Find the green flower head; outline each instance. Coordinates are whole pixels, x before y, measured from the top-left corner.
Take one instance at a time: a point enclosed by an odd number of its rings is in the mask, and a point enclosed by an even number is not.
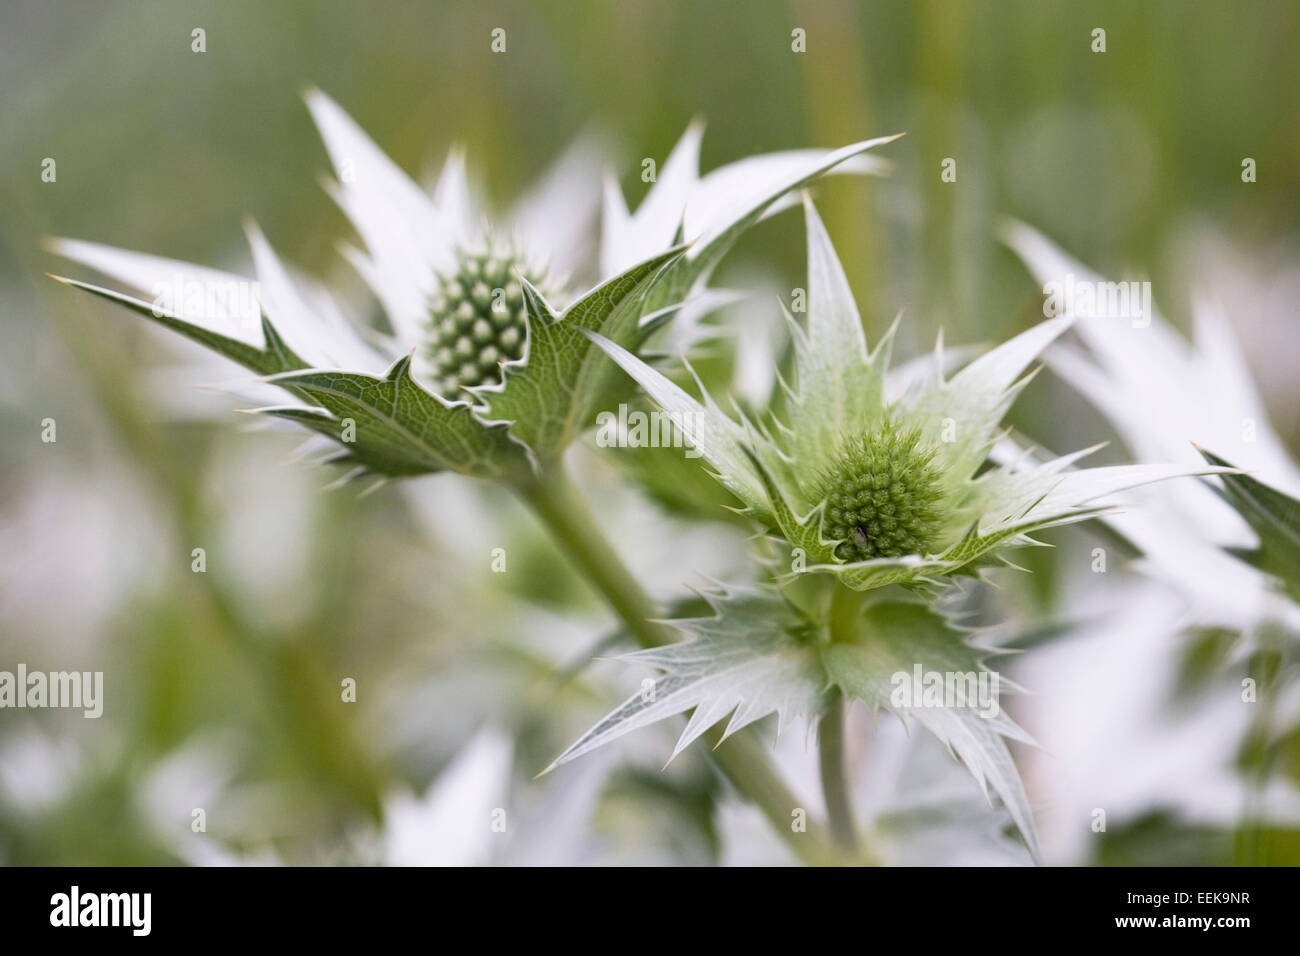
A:
[[[528,319],[522,279],[545,292],[546,269],[528,264],[514,248],[489,240],[476,247],[455,249],[455,269],[437,276],[437,290],[430,299],[425,354],[437,392],[446,396],[460,395],[460,389],[501,383],[501,363],[522,360],[527,337]]]
[[[53,240],[50,249],[154,296],[154,302],[71,278],[59,280],[116,302],[242,366],[287,393],[292,401],[252,410],[308,428],[338,446],[325,461],[349,467],[348,477],[407,477],[449,470],[489,480],[529,482],[540,464],[556,459],[592,421],[615,371],[584,333],[592,332],[636,352],[687,303],[700,309],[709,275],[739,235],[764,216],[783,207],[789,194],[832,170],[880,173],[885,164],[862,154],[895,138],[870,139],[835,150],[796,150],[756,155],[699,175],[700,124],[692,123],[636,211],[630,213],[617,187],[605,188],[599,283],[585,292],[568,288],[539,261],[582,272],[582,232],[603,191],[585,152],[563,159],[542,193],[517,206],[498,230],[478,206],[460,150],[452,150],[432,192],[413,181],[327,95],[312,89],[306,99],[339,176],[326,186],[355,227],[364,248],[345,246],[344,255],[375,293],[387,320],[383,328],[349,320],[326,289],[287,268],[255,225],[247,226],[256,280],[78,240]],[[174,286],[201,291],[194,303],[179,292],[159,297],[155,290]]]
[[[812,205],[805,202],[809,250],[806,324],[790,318],[795,378],[783,407],[753,419],[727,417],[707,393],[700,402],[616,343],[590,335],[662,408],[703,457],[715,477],[788,549],[790,564],[758,587],[705,594],[713,615],[674,621],[687,640],[627,656],[627,660],[663,670],[652,693],[638,692],[595,724],[555,760],[557,767],[636,729],[690,711],[674,755],[721,722],[720,740],[763,718],[820,722],[840,697],[887,709],[928,729],[965,763],[985,794],[998,794],[1034,857],[1038,852],[1029,803],[1005,741],[1033,742],[1006,713],[955,702],[932,706],[894,695],[899,674],[983,674],[990,655],[950,613],[957,589],[936,587],[948,576],[973,570],[1041,528],[1082,520],[1103,511],[1106,496],[1139,484],[1189,473],[1180,466],[1149,465],[1075,469],[1082,452],[1044,462],[1002,453],[1002,416],[1028,378],[1026,368],[1071,323],[1069,317],[1042,322],[945,377],[955,356],[937,353],[889,373],[890,334],[871,352],[842,269]]]
[[[787,542],[791,549],[791,575],[805,570],[830,573],[855,590],[924,583],[981,566],[1009,547],[1032,543],[1031,531],[1090,518],[1104,510],[1103,498],[1133,486],[1187,473],[1182,467],[1154,465],[1076,469],[1073,464],[1089,450],[1044,462],[999,453],[1002,417],[1030,375],[1024,374],[1035,357],[1071,325],[1069,316],[1042,322],[973,361],[948,379],[942,370],[951,363],[940,346],[935,355],[890,373],[887,366],[893,329],[873,351],[869,350],[846,278],[812,202],[805,201],[808,237],[808,307],[806,324],[789,317],[794,344],[794,380],[783,415],[771,412],[757,421],[730,419],[707,394],[699,402],[667,378],[614,343],[597,341],[665,410],[706,460],[718,480],[738,497],[747,511]],[[987,467],[990,458],[1016,457],[1021,462]]]
[[[903,430],[889,418],[878,427],[855,436],[845,442],[825,471],[812,484],[811,497],[825,503],[822,526],[825,539],[838,542],[834,555],[847,562],[922,553],[940,532],[942,500],[941,474],[934,464],[935,452],[925,444],[919,429]]]

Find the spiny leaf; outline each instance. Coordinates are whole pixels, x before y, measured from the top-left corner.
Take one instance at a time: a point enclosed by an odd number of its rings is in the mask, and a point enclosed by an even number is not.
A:
[[[871,420],[880,418],[884,405],[884,369],[889,362],[881,350],[869,356],[860,316],[846,277],[825,228],[810,201],[805,199],[808,253],[807,328],[792,324],[796,364],[796,392],[790,407],[791,454],[796,460],[819,461],[848,437],[863,432]]]
[[[1224,496],[1243,517],[1260,538],[1258,550],[1238,555],[1259,569],[1280,579],[1293,600],[1300,602],[1300,502],[1246,474],[1220,474],[1224,487]],[[1200,449],[1202,455],[1209,464],[1227,468],[1233,467],[1229,462],[1206,450]]]
[[[410,475],[445,470],[489,478],[509,477],[529,467],[525,450],[510,438],[505,423],[483,422],[466,403],[450,403],[424,389],[410,376],[411,355],[395,363],[384,378],[332,370],[300,370],[272,376],[267,381],[296,390],[328,411],[333,419],[329,423],[317,416],[297,415],[297,419],[343,443],[345,418],[355,423],[355,441],[346,444],[353,457],[375,472],[391,475]]]
[[[1004,738],[1031,742],[1025,733],[998,708],[988,707],[988,701],[939,706],[895,696],[898,674],[910,679],[918,666],[925,675],[978,675],[985,672],[981,653],[941,614],[918,601],[872,601],[838,626],[842,628],[821,652],[828,679],[849,696],[863,700],[874,707],[886,707],[905,719],[912,717],[941,739],[972,773],[983,791],[991,785],[1007,808],[1034,856],[1038,855],[1037,840],[1027,797]]]
[[[1000,709],[997,696],[953,703],[895,699],[898,673],[911,678],[917,666],[925,673],[984,676],[986,690],[995,678],[981,663],[987,653],[976,648],[948,619],[919,600],[881,600],[859,597],[833,602],[829,612],[800,612],[777,591],[764,588],[705,595],[715,614],[674,623],[692,636],[683,642],[626,655],[619,659],[656,666],[666,674],[608,714],[554,761],[548,771],[637,729],[686,711],[694,711],[673,751],[673,757],[729,715],[723,738],[770,714],[778,715],[778,727],[796,717],[817,721],[832,701],[832,687],[875,708],[883,707],[917,721],[941,739],[970,770],[986,796],[990,784],[1001,799],[1036,857],[1037,843],[1027,798],[1004,738],[1033,743]]]
[[[936,443],[937,452],[947,471],[961,480],[971,477],[984,460],[993,441],[1001,419],[1018,391],[1017,380],[1023,385],[1022,373],[1045,348],[1068,329],[1074,320],[1070,317],[1060,317],[1041,322],[974,360],[951,379],[926,392],[909,411],[909,417],[929,436],[941,439]],[[944,430],[951,430],[951,441],[941,437]]]
[[[609,457],[639,488],[675,513],[704,521],[719,521],[734,524],[747,530],[753,530],[750,521],[734,509],[735,498],[710,476],[691,456],[688,449],[676,447],[663,447],[651,442],[629,442],[626,447],[618,447]]]
[[[753,465],[747,445],[750,440],[742,428],[726,416],[710,401],[703,405],[670,380],[617,344],[593,333],[590,339],[641,386],[714,470],[720,482],[750,508],[764,515],[768,511],[763,484]]]
[[[1214,466],[1199,468],[1168,464],[1145,464],[1106,466],[1054,473],[1054,465],[1079,457],[1077,453],[1028,471],[1003,473],[1002,480],[1004,486],[993,501],[998,505],[981,508],[987,515],[978,530],[980,536],[1000,534],[1010,529],[1023,532],[1075,519],[1080,513],[1092,513],[1111,506],[1110,497],[1141,486],[1182,477],[1224,473],[1229,470]],[[1024,504],[1020,508],[1007,510],[1004,503],[1018,499]]]
[[[87,292],[128,308],[163,326],[192,340],[260,375],[269,375],[304,368],[305,364],[283,341],[268,318],[263,314],[261,320],[263,346],[259,348],[251,344],[203,327],[134,297],[78,280],[52,275],[56,281]]]
[[[828,702],[826,681],[812,644],[796,636],[800,622],[790,605],[772,591],[739,591],[724,595],[706,595],[716,614],[711,617],[677,621],[675,625],[693,635],[688,641],[625,655],[619,659],[654,666],[667,672],[649,688],[638,692],[599,722],[556,759],[548,770],[574,759],[632,731],[689,710],[694,710],[671,755],[675,756],[714,725],[730,715],[723,738],[774,712],[782,724],[794,717],[811,717],[821,713]]]
[[[601,367],[604,360],[583,331],[594,331],[633,347],[639,344],[638,321],[645,312],[644,297],[663,267],[681,255],[681,248],[675,248],[642,263],[609,280],[578,300],[562,315],[556,316],[535,289],[524,282],[528,317],[528,344],[523,361],[504,364],[502,385],[473,389],[474,395],[486,405],[490,418],[509,422],[511,434],[528,446],[539,459],[547,459],[561,452],[595,414],[594,406],[609,376]]]
[[[684,299],[695,287],[705,281],[740,235],[758,221],[778,202],[788,194],[810,183],[840,164],[873,148],[893,141],[903,134],[897,134],[856,143],[825,155],[809,166],[789,174],[771,187],[767,194],[757,198],[745,209],[729,220],[717,223],[685,257],[678,260],[666,271],[663,282],[652,291],[647,302],[647,312]]]
[[[804,572],[825,572],[833,574],[846,586],[858,592],[881,588],[894,584],[908,586],[925,584],[931,581],[933,576],[952,572],[952,567],[943,561],[923,558],[917,554],[898,557],[879,558],[849,563],[825,563],[809,565]]]
[[[335,484],[344,483],[368,475],[381,475],[397,477],[426,473],[427,469],[415,467],[405,458],[393,455],[371,443],[363,443],[349,437],[344,421],[324,408],[301,405],[285,405],[250,409],[250,413],[289,421],[315,431],[340,444],[341,450],[319,460],[319,464],[339,466],[351,469]]]

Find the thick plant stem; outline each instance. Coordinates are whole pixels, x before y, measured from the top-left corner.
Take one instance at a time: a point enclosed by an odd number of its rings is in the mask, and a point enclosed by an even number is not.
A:
[[[656,620],[658,609],[607,541],[578,493],[557,461],[535,480],[518,488],[519,494],[543,523],[571,561],[610,604],[629,631],[643,647],[655,647],[675,640],[674,629]],[[716,746],[710,753],[716,766],[742,795],[759,807],[775,829],[803,862],[821,865],[845,861],[832,846],[774,770],[758,742],[744,730],[720,743],[721,731],[716,728],[705,737]]]
[[[853,816],[851,796],[845,771],[844,744],[845,707],[843,697],[837,693],[835,702],[823,716],[818,729],[820,768],[821,778],[831,834],[837,846],[846,853],[852,855],[857,853],[858,844]]]

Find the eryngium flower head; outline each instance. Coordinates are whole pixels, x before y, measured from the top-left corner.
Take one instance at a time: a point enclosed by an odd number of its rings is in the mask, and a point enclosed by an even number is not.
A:
[[[925,552],[940,530],[942,489],[933,449],[925,445],[919,429],[904,430],[891,420],[847,440],[828,467],[812,484],[811,497],[824,502],[823,536],[839,543],[835,549],[836,558],[848,562]]]
[[[228,358],[290,393],[297,403],[256,410],[309,428],[340,445],[327,461],[353,466],[352,475],[406,476],[447,469],[495,480],[525,473],[535,463],[556,457],[593,418],[606,382],[603,358],[582,332],[594,330],[636,351],[674,316],[708,308],[707,277],[742,231],[785,204],[790,192],[833,170],[879,173],[885,164],[862,154],[894,137],[863,141],[835,151],[797,150],[753,156],[699,175],[700,123],[690,125],[634,213],[611,177],[600,190],[602,157],[581,140],[545,177],[542,189],[501,216],[486,216],[475,196],[461,151],[453,150],[431,191],[412,181],[329,97],[313,89],[306,99],[339,176],[326,185],[359,234],[362,246],[343,250],[383,307],[387,328],[353,325],[324,288],[286,267],[254,224],[248,226],[257,281],[180,262],[73,240],[54,240],[52,249],[155,297],[153,303],[75,280],[61,280],[118,302]],[[594,244],[587,226],[604,200],[599,267],[583,268],[581,251]],[[605,279],[584,295],[568,295],[569,274]]]
[[[671,381],[612,342],[598,342],[647,391],[695,446],[719,480],[741,500],[748,511],[791,545],[790,573],[828,571],[856,590],[925,582],[983,565],[1001,549],[1031,543],[1034,530],[1086,519],[1106,510],[1105,497],[1135,485],[1205,470],[1153,465],[1075,469],[1073,464],[1091,449],[1042,463],[1021,455],[1018,463],[985,468],[991,450],[1002,437],[999,421],[1029,376],[1022,374],[1039,353],[1071,325],[1069,316],[1041,322],[946,378],[943,369],[953,362],[942,352],[887,374],[892,329],[875,351],[869,351],[848,283],[815,209],[806,201],[809,253],[808,312],[805,326],[790,318],[796,376],[783,417],[771,413],[758,422],[729,419],[706,394],[702,405]]]
[[[545,271],[525,264],[519,254],[508,248],[500,248],[489,241],[475,249],[457,249],[454,270],[438,274],[438,288],[430,300],[425,355],[435,387],[442,395],[457,395],[461,389],[501,383],[501,363],[522,359],[527,335],[527,314],[521,277],[540,289],[544,284]]]

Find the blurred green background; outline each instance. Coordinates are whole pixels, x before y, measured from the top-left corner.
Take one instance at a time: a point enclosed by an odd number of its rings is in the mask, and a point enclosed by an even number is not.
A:
[[[874,337],[902,310],[904,354],[926,347],[942,326],[950,342],[988,342],[1034,322],[1041,302],[1035,283],[993,237],[999,216],[1022,217],[1101,272],[1149,274],[1165,314],[1181,325],[1197,283],[1256,296],[1231,310],[1280,432],[1299,448],[1295,248],[1300,231],[1300,4],[1283,2],[833,2],[333,2],[8,0],[0,19],[0,297],[3,538],[0,667],[105,669],[111,713],[98,723],[67,714],[0,715],[0,760],[10,799],[0,806],[0,863],[148,863],[179,857],[141,788],[178,754],[200,752],[238,787],[240,814],[210,828],[236,848],[272,841],[288,860],[334,860],[396,780],[423,788],[482,718],[503,719],[518,731],[526,762],[538,769],[610,697],[578,682],[558,689],[546,677],[553,665],[518,637],[519,617],[486,615],[495,591],[604,627],[599,607],[511,503],[488,496],[519,563],[501,580],[425,532],[400,494],[320,493],[329,475],[284,462],[293,439],[238,433],[234,414],[203,422],[171,420],[151,403],[142,374],[177,348],[143,323],[54,285],[42,273],[69,268],[39,248],[43,236],[70,236],[227,268],[247,262],[239,220],[253,215],[285,258],[354,292],[357,286],[335,250],[350,228],[318,183],[329,164],[300,96],[309,83],[329,93],[409,172],[427,170],[459,142],[491,196],[506,204],[585,129],[600,128],[616,143],[625,195],[638,201],[640,157],[664,157],[693,116],[707,118],[702,168],[770,149],[828,146],[906,130],[884,153],[896,166],[890,180],[834,179],[818,186],[819,203]],[[803,233],[791,216],[755,228],[732,261],[770,270],[780,289],[802,282]],[[708,787],[687,769],[672,780],[676,829],[709,844]],[[1160,846],[1188,846],[1154,820],[1135,823],[1136,858],[1111,840],[1098,860],[1157,863]],[[1197,832],[1198,862],[1231,860],[1232,834]],[[1026,402],[1017,422],[1031,432],[1072,400]],[[1071,448],[1102,433],[1083,413],[1054,432]],[[247,555],[192,575],[190,549]],[[353,711],[337,706],[338,674],[366,689]],[[57,419],[57,445],[38,441],[43,418]],[[507,53],[490,53],[489,32],[506,28]],[[1256,159],[1258,182],[1241,182],[1242,158]],[[57,183],[41,182],[43,158],[57,159]],[[943,159],[957,160],[957,183],[940,181]],[[807,30],[807,53],[791,52],[793,29]],[[206,30],[206,53],[191,52],[193,28]],[[1093,29],[1106,30],[1106,53],[1092,53]],[[636,843],[610,824],[616,846]]]

